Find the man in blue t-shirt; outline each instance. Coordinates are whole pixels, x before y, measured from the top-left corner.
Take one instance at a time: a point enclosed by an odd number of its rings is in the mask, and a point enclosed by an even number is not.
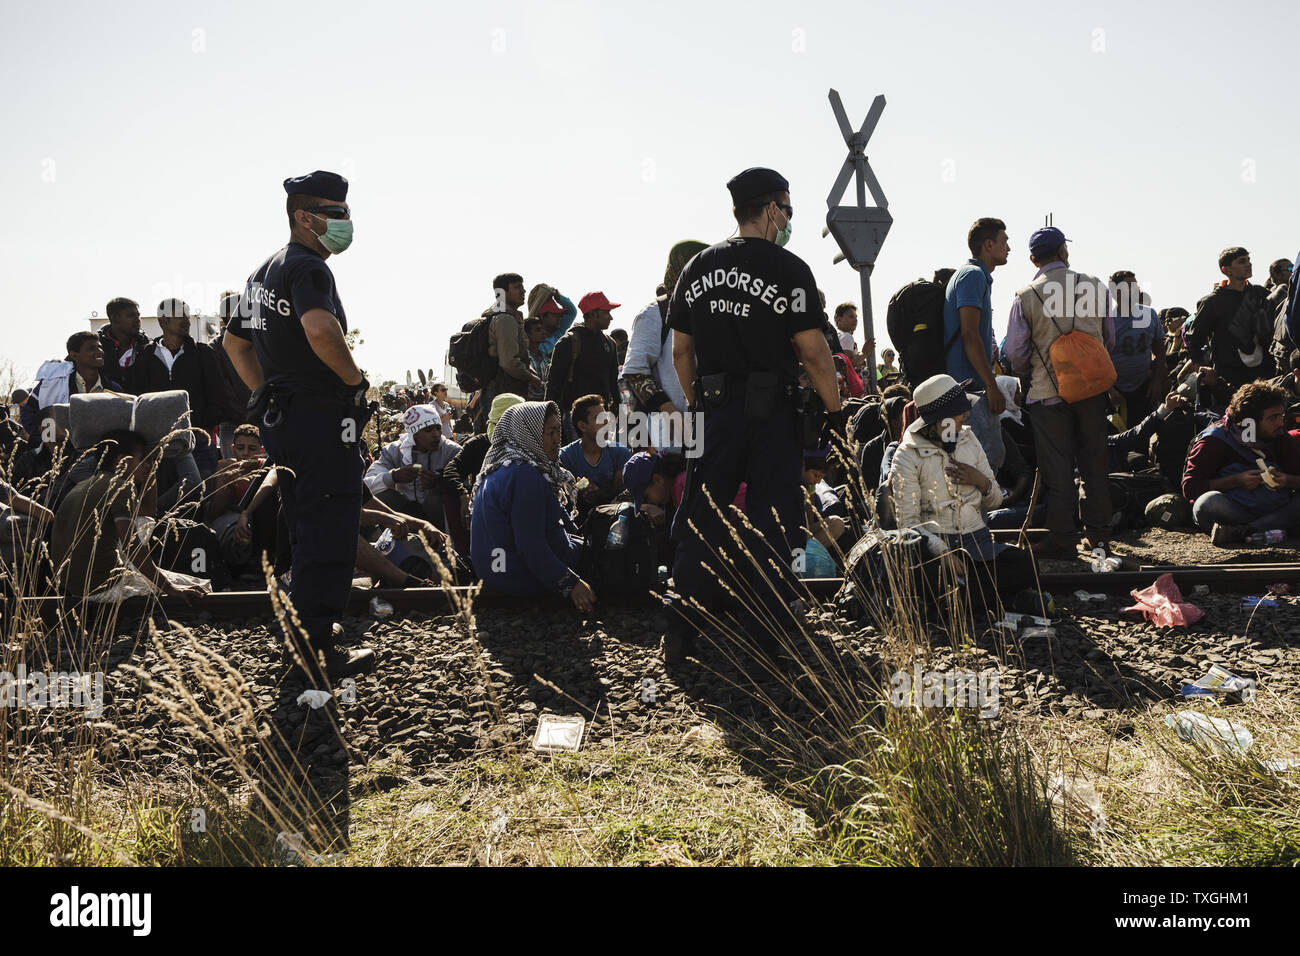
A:
[[[562,447],[559,460],[578,480],[587,479],[588,485],[578,491],[582,513],[599,504],[610,501],[623,488],[622,471],[632,453],[631,449],[611,441],[602,442],[607,437],[605,404],[601,395],[589,394],[576,399],[571,408],[571,417],[580,439]]]
[[[1112,294],[1115,340],[1110,355],[1117,377],[1114,388],[1124,400],[1126,426],[1131,427],[1142,421],[1164,397],[1167,374],[1164,330],[1155,311],[1149,306],[1142,303],[1142,294],[1133,271],[1119,270],[1110,277]]]
[[[992,270],[1008,262],[1009,244],[1004,222],[996,218],[982,217],[973,224],[968,233],[968,245],[972,258],[953,275],[946,287],[944,309],[944,336],[947,344],[946,372],[959,382],[967,382],[973,399],[969,424],[983,447],[994,471],[1000,468],[1006,455],[998,418],[1005,409],[1005,398],[998,389],[992,363],[994,352],[991,297]]]

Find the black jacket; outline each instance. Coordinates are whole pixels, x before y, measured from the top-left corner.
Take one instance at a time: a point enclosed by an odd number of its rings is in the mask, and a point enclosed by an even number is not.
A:
[[[160,337],[148,345],[135,363],[132,376],[135,394],[144,394],[181,388],[189,393],[192,425],[210,431],[216,427],[233,401],[228,385],[222,373],[214,350],[210,345],[197,343],[190,337],[186,337],[181,354],[177,357],[170,371],[157,354],[162,342]]]
[[[133,394],[139,394],[134,385],[135,367],[142,353],[151,343],[143,333],[137,333],[134,344],[126,347],[120,346],[112,336],[108,324],[98,330],[98,336],[104,352],[104,365],[101,373],[106,379],[118,382],[123,389]],[[129,348],[134,349],[127,368],[121,365],[122,355]]]
[[[573,326],[558,342],[553,352],[547,378],[545,396],[548,401],[556,401],[563,415],[567,415],[574,400],[588,394],[600,395],[609,411],[616,410],[619,398],[617,345],[609,335],[584,325]]]

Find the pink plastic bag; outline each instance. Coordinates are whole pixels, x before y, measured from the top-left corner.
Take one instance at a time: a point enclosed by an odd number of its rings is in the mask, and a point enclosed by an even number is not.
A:
[[[1147,589],[1131,591],[1131,595],[1138,602],[1134,606],[1125,608],[1122,612],[1135,612],[1143,614],[1150,622],[1162,627],[1186,626],[1195,623],[1204,617],[1204,610],[1184,600],[1170,573],[1164,573]]]

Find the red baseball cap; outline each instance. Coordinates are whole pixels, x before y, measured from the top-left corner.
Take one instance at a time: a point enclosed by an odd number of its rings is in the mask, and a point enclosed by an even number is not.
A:
[[[544,304],[538,310],[538,315],[552,313],[564,313],[564,308],[559,305],[553,296],[548,298]]]
[[[619,303],[610,302],[603,292],[596,291],[585,294],[579,302],[579,311],[584,314],[596,310],[610,310],[620,307]]]

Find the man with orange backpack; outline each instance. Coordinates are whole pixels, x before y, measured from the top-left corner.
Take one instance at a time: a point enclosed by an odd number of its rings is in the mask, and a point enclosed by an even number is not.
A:
[[[1086,499],[1084,517],[1086,549],[1106,546],[1112,517],[1107,478],[1106,431],[1107,392],[1117,378],[1108,354],[1115,338],[1109,291],[1103,280],[1070,269],[1065,235],[1053,226],[1034,231],[1029,240],[1031,262],[1039,268],[1033,281],[1014,295],[1004,352],[1015,374],[1032,376],[1026,400],[1033,428],[1037,460],[1047,497],[1049,537],[1033,549],[1045,557],[1072,556],[1077,499],[1074,482],[1075,465],[1083,480]]]

